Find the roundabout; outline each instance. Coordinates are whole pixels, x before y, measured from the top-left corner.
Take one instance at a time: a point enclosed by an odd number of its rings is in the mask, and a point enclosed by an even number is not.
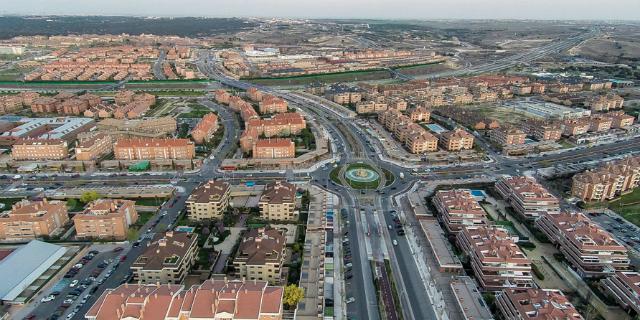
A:
[[[379,189],[380,187],[384,187],[389,177],[387,177],[385,172],[378,168],[366,163],[351,163],[351,164],[335,168],[331,174],[331,178],[335,183],[355,189]]]

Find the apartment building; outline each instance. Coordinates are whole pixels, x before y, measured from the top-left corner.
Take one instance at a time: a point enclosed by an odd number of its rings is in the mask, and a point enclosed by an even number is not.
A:
[[[473,148],[474,139],[473,135],[472,135],[463,129],[458,128],[458,129],[453,130],[442,133],[439,140],[440,144],[444,149],[448,151],[452,151],[469,150]]]
[[[415,122],[429,122],[431,113],[430,110],[424,107],[417,107],[410,110],[409,109],[408,115],[411,120]]]
[[[581,135],[587,133],[591,127],[591,122],[584,118],[580,118],[578,119],[569,119],[564,121],[563,126],[563,135],[568,136],[572,136]]]
[[[35,201],[23,200],[13,205],[11,209],[0,213],[0,239],[8,241],[25,241],[42,237],[49,237],[59,232],[62,228],[69,220],[66,203],[62,201],[51,201],[46,199],[39,201]]]
[[[113,150],[113,140],[111,136],[105,133],[95,131],[90,133],[78,135],[78,142],[75,149],[76,160],[83,161],[89,161],[96,160],[112,152]]]
[[[474,275],[483,289],[489,291],[497,291],[512,288],[533,288],[533,282],[531,264],[529,260],[516,244],[513,237],[509,235],[508,230],[495,226],[464,226],[457,236],[457,246],[468,255]]]
[[[602,115],[595,115],[590,117],[590,126],[589,131],[596,132],[606,132],[610,130],[612,126],[612,119],[606,116]]]
[[[295,158],[295,144],[291,139],[287,138],[271,138],[269,139],[259,139],[253,144],[252,151],[252,157],[258,159],[265,159],[288,158]]]
[[[132,139],[123,138],[116,141],[114,145],[114,151],[115,159],[122,160],[163,160],[172,159],[176,160],[193,159],[195,155],[195,146],[193,142],[188,139],[169,139],[147,138],[130,138]]]
[[[523,320],[542,320],[551,319],[580,320],[584,319],[565,295],[560,290],[552,289],[528,289],[524,290],[508,289],[496,294],[496,304],[497,308],[504,319]]]
[[[208,279],[201,284],[195,285],[188,289],[181,285],[170,284],[166,285],[150,284],[122,284],[115,288],[106,289],[86,313],[85,318],[91,320],[163,319],[168,320],[283,320],[283,308],[282,301],[284,293],[284,288],[280,286],[271,286],[265,281],[249,281],[218,279]]]
[[[607,295],[615,299],[618,304],[628,311],[632,310],[640,314],[640,273],[631,271],[619,271],[601,281],[601,285]]]
[[[361,101],[356,104],[356,112],[359,114],[373,113],[377,113],[385,111],[388,109],[388,105],[386,103],[371,101]]]
[[[444,225],[446,230],[450,233],[457,233],[465,226],[483,226],[487,225],[487,220],[486,213],[473,196],[470,190],[466,189],[455,189],[451,190],[438,190],[432,199],[432,202],[438,212],[438,218]]]
[[[574,175],[572,179],[572,186],[571,191],[572,195],[586,201],[603,201],[613,199],[636,188],[640,183],[640,157],[630,157],[620,160],[609,162],[596,169],[587,171]]]
[[[98,199],[88,204],[84,211],[74,215],[73,220],[76,232],[76,237],[80,239],[98,239],[121,240],[127,239],[128,231],[129,227],[138,220],[138,215],[136,210],[134,201],[117,199]]]
[[[197,240],[197,234],[168,231],[169,232],[156,234],[154,238],[136,259],[131,266],[135,282],[142,284],[180,284],[194,264],[196,260],[198,251]]]
[[[582,277],[599,277],[609,275],[617,271],[624,271],[629,269],[630,262],[627,249],[607,232],[594,223],[582,213],[568,212],[549,212],[542,215],[535,223],[536,227],[542,231],[554,244],[558,245],[567,260]]]
[[[614,94],[607,94],[605,95],[599,95],[588,98],[584,101],[585,106],[590,108],[591,110],[596,112],[613,110],[618,109],[623,109],[624,100],[621,96]]]
[[[428,132],[424,131],[419,131],[415,132],[411,132],[406,135],[404,142],[409,152],[416,154],[421,154],[429,152],[433,152],[437,151],[438,147],[438,138]]]
[[[218,89],[214,91],[215,98],[217,103],[228,105],[229,104],[229,100],[231,96],[227,91]]]
[[[202,184],[195,189],[186,200],[187,213],[190,220],[204,220],[221,218],[229,206],[230,192],[230,186],[228,182],[213,180],[211,180]]]
[[[67,141],[60,139],[37,139],[25,138],[17,140],[14,145],[13,143],[11,155],[12,159],[17,161],[28,160],[62,160],[68,158],[69,154]]]
[[[282,275],[282,267],[284,263],[286,254],[286,240],[283,232],[273,229],[257,228],[259,229],[252,229],[242,238],[236,255],[233,261],[234,267],[238,276],[248,280],[266,281],[272,284],[280,284]]]
[[[288,106],[287,102],[283,99],[269,94],[265,94],[262,98],[259,103],[259,111],[261,114],[280,113],[284,113],[288,111]]]
[[[260,214],[263,219],[280,221],[284,220],[289,221],[297,221],[299,213],[296,209],[296,188],[293,184],[283,181],[278,181],[267,184],[259,200],[259,204]]]
[[[518,214],[527,219],[535,219],[547,212],[559,212],[559,199],[552,194],[532,177],[520,176],[502,178],[494,185],[498,192],[513,208]]]
[[[201,119],[191,132],[191,136],[196,144],[201,144],[205,142],[209,142],[213,135],[218,129],[218,116],[214,113],[208,113]]]
[[[563,132],[562,127],[559,123],[555,122],[537,121],[527,121],[523,127],[523,131],[534,137],[537,141],[558,141],[561,137]]]
[[[248,98],[252,100],[252,101],[259,102],[263,100],[264,95],[261,91],[254,87],[250,87],[246,92]]]
[[[612,128],[621,129],[626,128],[634,124],[636,118],[632,116],[624,113],[623,111],[613,111],[615,112],[610,112],[605,114],[606,116],[612,120],[611,126]]]
[[[303,116],[295,111],[291,113],[281,113],[276,115],[269,119],[250,119],[245,124],[245,131],[249,131],[254,128],[258,136],[263,135],[268,138],[278,136],[286,136],[299,134],[306,126],[306,122]]]
[[[517,145],[521,145],[525,143],[526,135],[522,130],[515,128],[504,127],[496,129],[490,131],[490,138],[493,142],[502,147]]]

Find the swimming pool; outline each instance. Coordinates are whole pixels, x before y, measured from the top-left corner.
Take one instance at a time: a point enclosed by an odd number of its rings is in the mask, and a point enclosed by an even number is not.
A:
[[[440,134],[444,132],[449,131],[447,130],[441,126],[437,124],[428,124],[426,125],[428,129],[437,134]]]
[[[182,232],[193,233],[195,229],[195,227],[185,226],[177,226],[174,230],[178,232]]]
[[[486,197],[486,193],[482,190],[470,190],[471,194],[475,197],[482,197],[482,198]]]

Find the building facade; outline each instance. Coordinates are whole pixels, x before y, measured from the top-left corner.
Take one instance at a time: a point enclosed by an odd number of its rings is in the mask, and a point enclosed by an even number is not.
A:
[[[14,204],[10,210],[0,213],[0,239],[10,241],[20,241],[29,240],[42,237],[50,237],[62,230],[63,226],[69,221],[68,213],[66,203],[61,201],[51,201],[44,199],[40,201],[32,201],[24,200]]]
[[[166,160],[170,159],[177,160],[193,159],[195,156],[195,146],[193,142],[187,139],[169,139],[140,138],[136,139],[118,139],[114,145],[114,155],[117,160]]]
[[[559,199],[552,194],[532,177],[521,176],[511,177],[501,178],[495,185],[497,191],[504,199],[508,201],[515,211],[523,217],[527,219],[535,219],[547,212],[559,212]]]
[[[263,219],[272,220],[281,220],[294,221],[298,219],[298,212],[296,209],[296,188],[293,184],[283,181],[276,181],[266,185],[265,189],[260,197],[259,202],[260,215]]]
[[[74,215],[73,220],[76,232],[76,237],[82,239],[102,239],[123,240],[127,239],[129,227],[138,220],[138,214],[135,208],[135,202],[130,200],[110,199],[98,199],[88,204],[87,208],[82,212]]]
[[[486,213],[468,189],[455,189],[451,190],[438,190],[432,200],[433,204],[439,213],[438,217],[444,225],[446,230],[451,233],[457,233],[465,226],[483,226],[487,225],[487,220]]]
[[[277,284],[281,282],[282,272],[282,267],[284,263],[286,254],[286,240],[284,235],[280,230],[272,229],[259,228],[250,230],[242,239],[235,258],[233,262],[237,275],[245,279],[250,280],[266,281],[272,284]]]
[[[136,259],[131,266],[134,277],[134,281],[141,284],[180,284],[195,263],[198,253],[197,238],[197,234],[168,231],[163,234],[157,234],[140,255]]]
[[[211,180],[198,186],[191,194],[186,201],[187,212],[190,220],[199,220],[216,219],[221,218],[226,211],[229,205],[230,193],[230,186],[227,182]]]

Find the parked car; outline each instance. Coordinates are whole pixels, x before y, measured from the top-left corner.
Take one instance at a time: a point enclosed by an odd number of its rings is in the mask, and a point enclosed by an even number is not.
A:
[[[51,295],[44,297],[41,299],[41,302],[45,303],[48,302],[55,300],[55,296]]]
[[[78,285],[79,281],[76,279],[77,280],[73,280],[69,285],[69,287],[73,288],[74,287],[77,285]]]

